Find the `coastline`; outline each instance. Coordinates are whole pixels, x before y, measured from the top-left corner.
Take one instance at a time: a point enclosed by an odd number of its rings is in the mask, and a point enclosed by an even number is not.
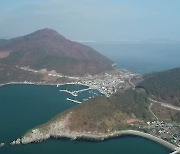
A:
[[[81,140],[94,141],[98,141],[96,142],[108,140],[115,138],[119,138],[125,136],[131,136],[140,137],[157,143],[173,151],[176,151],[176,149],[180,148],[170,143],[169,142],[157,137],[150,134],[134,130],[125,130],[123,131],[117,131],[112,133],[106,134],[98,134],[80,133],[73,133],[75,132],[67,133],[67,132],[63,134],[56,135],[52,135],[46,134],[48,135],[44,138],[39,139],[28,142],[24,142],[23,139],[24,138],[19,138],[16,140],[10,143],[10,145],[23,145],[27,144],[34,143],[42,142],[51,138],[55,139],[59,139],[66,138],[72,140]]]
[[[78,139],[89,140],[93,140],[98,141],[107,140],[113,138],[130,135],[140,137],[142,137],[147,139],[158,143],[172,150],[175,150],[177,147],[169,142],[166,141],[162,139],[157,137],[150,134],[144,133],[139,131],[131,130],[126,130],[124,131],[117,131],[112,133],[106,134],[99,134],[81,133],[74,133],[73,135],[73,132],[68,134],[68,133],[63,134],[59,135],[51,135],[46,138],[45,138],[41,140],[36,140],[32,142],[39,142],[40,142],[47,139],[52,138],[68,138],[74,140]],[[77,82],[71,82],[56,84],[58,83],[42,83],[24,82],[8,82],[10,83],[0,84],[0,88],[1,86],[12,85],[18,84],[31,85],[43,85],[58,86],[70,84],[76,84],[83,85],[85,84],[81,84]],[[23,144],[21,138],[21,141],[17,142],[13,142],[15,143],[10,145],[18,144]],[[86,86],[88,86],[89,85],[84,85]],[[28,143],[24,143],[27,144],[29,144]]]
[[[47,86],[45,85],[50,86],[58,86],[75,84],[87,86],[90,87],[87,85],[76,82],[69,82],[65,83],[67,82],[63,83],[46,83],[38,82],[40,83],[30,82],[10,82],[6,83],[0,84],[0,88],[1,87],[9,85],[32,85],[43,86]]]
[[[3,84],[0,84],[0,87],[7,86],[7,85],[53,85],[53,84],[34,83],[34,82],[8,82],[8,83],[3,83]],[[55,85],[55,84],[54,84]]]
[[[0,84],[0,87],[11,85],[29,85],[44,86],[57,86],[57,87],[65,85],[80,85],[85,86],[91,89],[97,90],[98,91],[102,94],[108,97],[105,92],[101,90],[90,85],[79,82],[71,82],[57,83],[46,83],[38,82],[40,83],[34,82],[10,82],[6,83]]]
[[[67,135],[61,136],[52,136],[52,137],[57,139],[60,138],[64,137],[67,138],[74,140],[79,139],[87,140],[102,141],[114,138],[118,138],[124,136],[128,136],[128,135],[140,137],[147,139],[151,141],[153,141],[162,145],[168,148],[169,149],[174,150],[172,151],[176,150],[177,146],[174,145],[162,139],[147,133],[139,132],[141,131],[129,130],[126,130],[122,131],[118,131],[113,133],[101,135],[86,134],[82,134],[78,136],[65,136]]]

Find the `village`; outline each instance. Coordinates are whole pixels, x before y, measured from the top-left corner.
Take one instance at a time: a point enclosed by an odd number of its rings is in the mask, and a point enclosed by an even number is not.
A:
[[[80,77],[72,76],[68,76],[60,74],[55,71],[48,71],[45,69],[41,70],[37,70],[31,69],[27,67],[23,67],[15,66],[17,67],[23,70],[24,70],[36,73],[45,74],[52,77],[59,78],[66,78],[73,82],[63,83],[64,84],[76,84],[85,85],[92,89],[96,89],[107,97],[111,96],[111,95],[117,91],[117,89],[124,90],[129,88],[131,84],[131,82],[128,82],[134,77],[138,75],[125,69],[116,69],[112,71],[96,75],[88,75]],[[57,86],[62,85],[62,83],[60,84],[57,83]],[[27,81],[26,82],[27,84]]]
[[[169,123],[162,121],[155,121],[149,122],[148,120],[147,125],[148,123],[148,129],[150,134],[156,136],[165,140],[179,147],[180,145],[180,125],[176,123],[176,124]]]

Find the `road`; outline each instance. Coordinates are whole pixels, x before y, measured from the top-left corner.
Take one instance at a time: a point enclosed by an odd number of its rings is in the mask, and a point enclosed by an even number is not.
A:
[[[156,119],[158,122],[158,117],[153,113],[155,112],[152,112],[151,108],[153,104],[151,103],[149,107],[149,110],[151,113]]]
[[[149,99],[149,100],[155,103],[157,103],[164,107],[172,109],[178,111],[180,111],[180,107],[175,106],[162,102],[157,101],[150,98]]]
[[[134,90],[135,90],[135,86],[134,82],[133,84],[131,80],[133,77],[129,79],[129,83],[132,85],[133,89]]]

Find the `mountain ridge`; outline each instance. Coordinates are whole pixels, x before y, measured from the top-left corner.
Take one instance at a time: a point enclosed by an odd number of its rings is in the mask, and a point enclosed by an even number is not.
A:
[[[11,39],[4,45],[0,45],[0,51],[1,55],[4,52],[6,56],[0,58],[0,62],[5,64],[23,66],[27,66],[31,68],[38,69],[56,70],[56,72],[61,73],[67,75],[80,75],[89,74],[93,75],[113,69],[112,64],[113,62],[90,47],[79,43],[68,40],[57,32],[48,28],[44,28],[46,29],[39,30],[27,35]]]
[[[157,72],[145,75],[144,76],[144,81],[143,81],[137,85],[137,87],[141,87],[145,89],[148,94],[155,99],[159,101],[164,101],[168,103],[176,106],[180,106],[180,67],[178,68],[176,68],[161,72]]]

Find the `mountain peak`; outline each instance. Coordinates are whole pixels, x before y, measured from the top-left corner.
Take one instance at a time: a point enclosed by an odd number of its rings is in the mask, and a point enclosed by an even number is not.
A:
[[[52,29],[48,28],[43,28],[45,29],[42,29],[34,32],[37,33],[50,34],[56,35],[54,34],[58,35],[59,34],[60,35],[58,32]]]
[[[32,33],[28,35],[25,36],[27,37],[31,37],[46,38],[54,38],[65,39],[65,37],[61,35],[56,31],[52,29],[48,28],[44,28],[44,29],[39,30]]]

